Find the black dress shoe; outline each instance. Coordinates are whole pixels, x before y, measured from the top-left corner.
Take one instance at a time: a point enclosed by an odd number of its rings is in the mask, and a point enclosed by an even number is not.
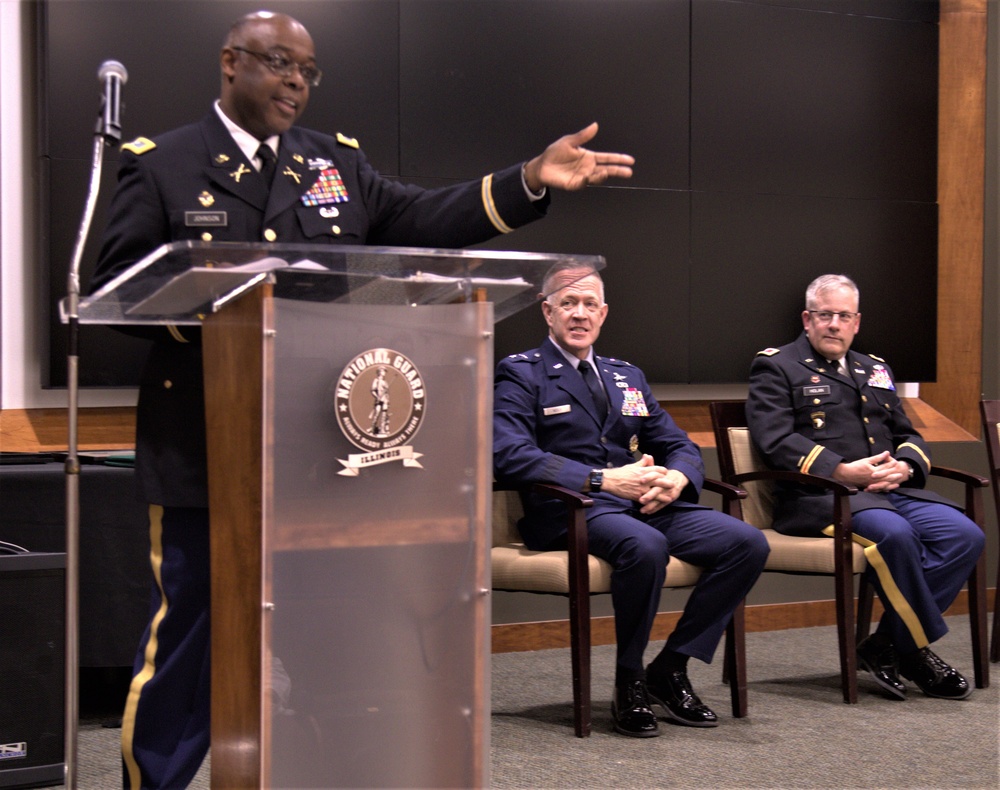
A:
[[[649,695],[653,703],[663,708],[668,719],[683,725],[698,727],[717,727],[719,718],[708,706],[704,704],[694,692],[685,669],[664,672],[657,672],[647,669],[647,682]]]
[[[857,647],[857,657],[859,666],[867,671],[889,698],[899,700],[906,699],[906,688],[898,675],[898,653],[889,638],[881,634],[875,633],[863,640]]]
[[[660,734],[657,721],[650,706],[645,680],[632,680],[622,685],[616,685],[612,705],[612,714],[615,731],[631,737],[654,737]]]
[[[900,664],[900,671],[902,675],[917,684],[926,695],[946,699],[964,699],[972,693],[972,689],[966,678],[945,662],[932,651],[926,647],[902,657]]]

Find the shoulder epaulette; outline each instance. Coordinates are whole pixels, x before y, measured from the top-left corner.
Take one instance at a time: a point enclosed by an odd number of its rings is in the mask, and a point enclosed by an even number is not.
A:
[[[359,144],[356,138],[350,138],[339,132],[337,132],[336,137],[337,141],[341,144],[355,149],[359,149]]]
[[[873,354],[869,354],[869,356],[879,362],[885,363],[884,362],[886,361],[884,359]]]
[[[156,148],[156,143],[145,137],[139,137],[132,141],[121,145],[121,149],[127,151],[131,152],[137,155],[141,155]]]
[[[595,355],[595,358],[607,363],[621,365],[627,367],[636,367],[632,364],[622,359],[610,357],[606,357]]]
[[[524,353],[509,354],[507,359],[516,362],[535,362],[541,360],[541,355],[536,352],[532,354]]]
[[[757,355],[772,356],[776,354],[780,353],[780,348],[767,348],[757,352]]]

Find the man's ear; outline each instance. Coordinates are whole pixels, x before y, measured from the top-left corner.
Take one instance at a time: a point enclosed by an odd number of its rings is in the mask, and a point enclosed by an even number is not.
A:
[[[231,82],[235,72],[235,64],[237,53],[229,47],[224,47],[221,52],[220,57],[220,64],[221,70],[226,79]]]

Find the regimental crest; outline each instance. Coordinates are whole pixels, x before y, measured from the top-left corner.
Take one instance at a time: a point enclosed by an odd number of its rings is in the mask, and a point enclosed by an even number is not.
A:
[[[361,468],[397,461],[408,467],[422,468],[418,460],[421,456],[409,443],[421,426],[425,414],[426,396],[425,382],[416,366],[408,357],[392,349],[378,348],[361,352],[349,362],[338,378],[334,392],[334,406],[338,425],[349,442],[365,452],[349,455],[348,460],[338,459],[345,466],[338,474],[356,476]]]

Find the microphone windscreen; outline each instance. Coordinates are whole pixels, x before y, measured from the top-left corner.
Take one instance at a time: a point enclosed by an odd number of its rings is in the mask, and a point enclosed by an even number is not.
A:
[[[117,76],[124,85],[127,81],[127,71],[123,64],[114,60],[108,60],[101,64],[98,73],[99,81],[104,82],[109,76]]]

